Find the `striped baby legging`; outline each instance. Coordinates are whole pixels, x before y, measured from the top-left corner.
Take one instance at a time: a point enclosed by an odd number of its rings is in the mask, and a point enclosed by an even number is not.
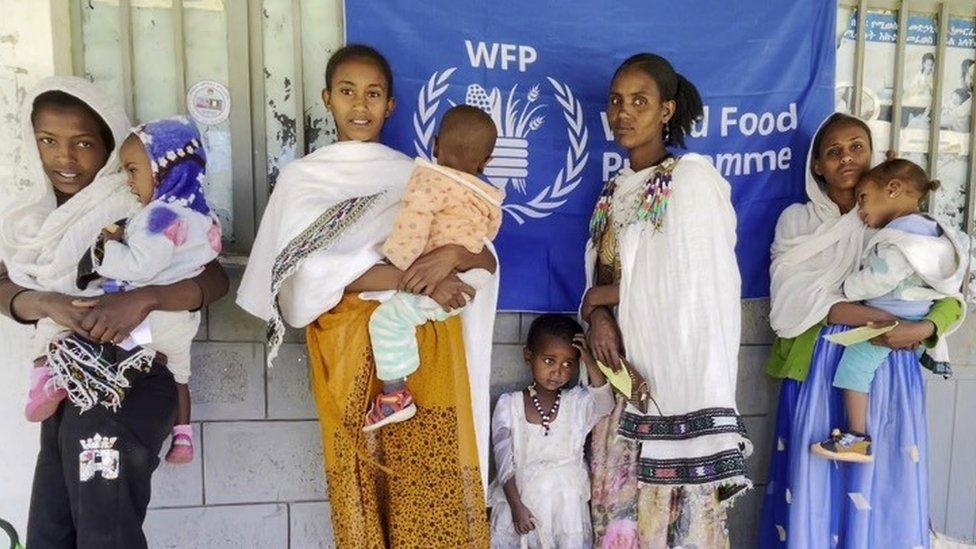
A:
[[[415,372],[419,366],[419,352],[415,328],[429,321],[441,321],[461,313],[462,309],[456,309],[448,313],[430,297],[397,291],[390,299],[380,304],[371,315],[369,329],[378,378],[382,381],[400,380]]]
[[[461,313],[463,308],[447,312],[430,297],[404,292],[396,292],[392,297],[378,306],[371,315],[369,325],[370,338],[378,377],[381,381],[394,381],[403,379],[416,371],[419,366],[419,352],[415,328],[429,321],[441,321]],[[491,281],[491,276],[485,269],[474,269],[458,274],[462,281],[473,287],[476,291],[486,286]]]

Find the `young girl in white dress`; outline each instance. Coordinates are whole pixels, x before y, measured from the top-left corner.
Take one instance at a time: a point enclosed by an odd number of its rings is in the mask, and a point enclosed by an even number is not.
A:
[[[525,361],[532,369],[534,382],[527,389],[502,395],[497,402],[492,419],[492,439],[497,475],[490,489],[492,547],[586,548],[593,544],[589,505],[590,493],[589,473],[584,458],[585,439],[597,421],[613,411],[614,401],[610,387],[587,348],[581,326],[572,318],[561,315],[542,315],[530,327],[524,352]],[[586,365],[590,385],[571,385],[581,361]]]

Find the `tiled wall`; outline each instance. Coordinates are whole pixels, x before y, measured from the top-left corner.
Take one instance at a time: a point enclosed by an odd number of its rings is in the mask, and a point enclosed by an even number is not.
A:
[[[233,293],[207,312],[194,351],[193,418],[198,457],[192,464],[176,467],[163,464],[154,476],[154,495],[146,525],[151,548],[210,548],[329,547],[332,539],[317,420],[308,384],[305,350],[300,331],[291,331],[273,370],[264,367],[263,325],[234,306]],[[974,317],[950,340],[957,376],[949,382],[926,374],[928,392],[931,514],[935,528],[972,541],[976,534],[976,432],[971,426],[976,407],[976,321]],[[734,505],[729,523],[734,547],[753,547],[769,455],[778,386],[762,373],[772,336],[767,324],[768,301],[743,301],[743,326],[737,401],[756,449],[748,465],[757,488]],[[521,344],[533,314],[499,314],[495,327],[492,396],[525,386],[530,378],[521,358]],[[0,473],[0,485],[29,487],[29,471],[24,470],[18,479]],[[240,275],[239,267],[230,267],[235,285]],[[17,499],[26,507],[26,490]],[[16,382],[11,389],[21,394]]]
[[[154,495],[146,527],[152,547],[294,547],[330,547],[331,533],[318,427],[307,375],[307,361],[301,332],[292,331],[272,370],[264,367],[263,324],[242,312],[232,301],[241,270],[231,267],[235,287],[227,298],[208,310],[195,347],[191,386],[198,459],[189,465],[175,467],[163,464],[154,477]],[[743,343],[740,354],[738,405],[757,448],[750,467],[757,489],[734,506],[730,523],[735,548],[752,545],[768,459],[771,420],[776,398],[776,385],[761,372],[773,337],[767,325],[768,303],[764,301],[743,302]],[[492,396],[523,387],[531,380],[522,358],[521,343],[534,314],[499,314],[494,330]]]

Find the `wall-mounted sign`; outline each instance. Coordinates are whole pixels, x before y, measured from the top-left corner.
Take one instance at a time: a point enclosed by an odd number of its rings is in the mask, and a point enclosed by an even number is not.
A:
[[[228,118],[230,110],[230,97],[228,89],[221,83],[209,80],[204,80],[192,85],[187,94],[187,108],[189,113],[197,123],[205,125],[216,125],[222,123]]]

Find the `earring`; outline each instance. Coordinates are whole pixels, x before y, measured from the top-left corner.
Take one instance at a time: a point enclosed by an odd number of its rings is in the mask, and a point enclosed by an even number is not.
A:
[[[669,125],[666,122],[663,128],[663,140],[666,145],[670,143],[671,137],[671,133]]]

